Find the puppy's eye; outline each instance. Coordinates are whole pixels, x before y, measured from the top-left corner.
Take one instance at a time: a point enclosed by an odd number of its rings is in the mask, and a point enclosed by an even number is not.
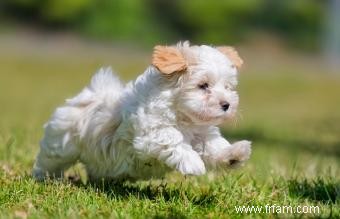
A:
[[[204,90],[205,90],[209,88],[209,84],[208,83],[204,83],[197,86],[201,89]]]

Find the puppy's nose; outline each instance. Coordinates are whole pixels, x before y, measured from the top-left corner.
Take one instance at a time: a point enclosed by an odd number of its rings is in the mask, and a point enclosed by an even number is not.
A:
[[[220,103],[221,106],[223,111],[227,111],[229,108],[230,104],[228,102],[224,101]]]

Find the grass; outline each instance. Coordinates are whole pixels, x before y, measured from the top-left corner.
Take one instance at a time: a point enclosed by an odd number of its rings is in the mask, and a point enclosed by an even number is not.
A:
[[[20,41],[15,43],[1,39],[0,44],[0,132],[0,218],[159,218],[197,218],[288,217],[340,217],[340,113],[340,102],[336,101],[340,92],[340,78],[320,73],[301,72],[281,65],[276,66],[273,73],[269,73],[272,69],[263,72],[251,65],[241,76],[240,82],[241,110],[242,117],[236,125],[223,127],[223,134],[231,140],[249,139],[253,141],[253,153],[251,159],[245,167],[221,174],[213,173],[200,177],[183,177],[176,173],[172,173],[162,180],[114,183],[106,181],[94,183],[82,181],[53,181],[37,183],[29,176],[42,134],[42,126],[56,106],[80,90],[89,80],[91,74],[100,66],[109,64],[115,66],[125,80],[132,78],[147,65],[149,56],[135,50],[89,47],[82,45],[65,44],[49,47],[44,42],[27,44]],[[280,206],[320,206],[320,212],[316,214],[273,214],[237,213],[234,206],[245,205],[264,206],[273,204]],[[83,169],[78,167],[70,169],[71,175],[76,175]]]

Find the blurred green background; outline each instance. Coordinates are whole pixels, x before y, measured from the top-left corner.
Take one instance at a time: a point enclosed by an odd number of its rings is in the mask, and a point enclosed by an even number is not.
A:
[[[152,45],[156,42],[172,42],[181,39],[189,39],[195,42],[208,42],[212,44],[235,43],[251,38],[252,33],[262,31],[274,33],[283,38],[292,45],[306,49],[315,49],[320,48],[320,41],[323,36],[324,24],[331,4],[330,1],[310,0],[287,0],[283,1],[267,0],[240,0],[236,1],[224,0],[218,1],[192,0],[183,1],[179,0],[77,0],[70,1],[66,0],[3,0],[1,4],[2,18],[8,21],[19,22],[52,31],[59,30],[66,30],[99,39],[127,41],[131,40]]]
[[[173,44],[180,40],[190,40],[193,44],[234,45],[246,63],[240,72],[240,112],[236,123],[223,125],[222,129],[226,138],[232,141],[247,139],[254,141],[252,158],[244,168],[227,173],[230,180],[237,179],[243,174],[242,185],[251,195],[245,196],[241,193],[227,201],[219,201],[221,207],[199,206],[216,216],[233,213],[228,203],[274,203],[289,204],[292,200],[297,204],[313,204],[322,206],[326,216],[335,209],[339,210],[340,186],[340,31],[340,0],[287,0],[283,1],[267,0],[185,0],[71,0],[1,0],[0,5],[0,197],[0,216],[6,217],[12,215],[19,210],[37,216],[61,215],[73,206],[63,206],[62,210],[58,211],[59,202],[64,201],[63,197],[50,196],[47,188],[41,187],[38,193],[23,192],[16,196],[18,188],[24,187],[28,189],[37,185],[27,176],[31,170],[43,131],[42,126],[57,106],[63,103],[64,99],[76,94],[88,83],[92,74],[102,66],[111,66],[124,81],[133,79],[144,71],[149,64],[153,46],[159,44]],[[124,196],[120,203],[123,207],[117,211],[127,216],[150,214],[157,215],[145,200],[138,200],[148,211],[129,206],[130,197]],[[110,210],[111,203],[106,203],[101,206],[107,208],[100,213],[105,216]],[[78,207],[89,213],[93,210],[88,203]],[[186,215],[188,208],[184,204],[176,209]],[[190,216],[202,216],[200,211],[191,210]],[[45,196],[52,204],[37,202]],[[35,206],[34,211],[27,204],[27,199]],[[16,180],[26,175],[23,181]],[[59,191],[57,186],[51,190]],[[98,198],[95,192],[94,199]]]

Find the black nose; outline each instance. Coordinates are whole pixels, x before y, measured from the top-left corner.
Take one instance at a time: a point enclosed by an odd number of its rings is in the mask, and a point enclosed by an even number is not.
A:
[[[227,102],[221,102],[221,106],[223,111],[227,111],[229,108],[230,104]]]

